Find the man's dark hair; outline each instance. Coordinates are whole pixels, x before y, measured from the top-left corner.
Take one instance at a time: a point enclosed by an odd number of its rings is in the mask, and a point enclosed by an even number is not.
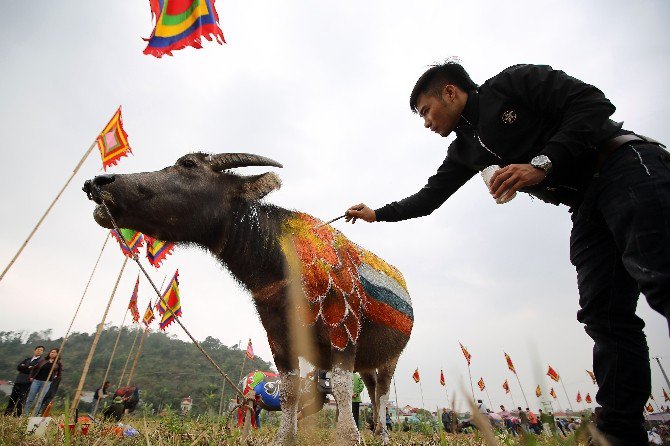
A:
[[[46,348],[42,345],[39,345],[35,347],[35,350],[39,348],[45,349]]]
[[[423,73],[417,81],[410,95],[410,107],[414,113],[418,112],[417,107],[418,97],[424,93],[436,96],[439,96],[444,86],[450,84],[454,85],[466,92],[476,89],[477,85],[470,77],[460,63],[453,61],[448,61],[442,64],[431,66],[427,71]]]

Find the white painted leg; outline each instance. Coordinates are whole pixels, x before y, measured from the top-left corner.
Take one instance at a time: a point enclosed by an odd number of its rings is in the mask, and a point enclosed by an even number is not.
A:
[[[289,372],[280,372],[280,392],[281,412],[280,425],[276,435],[274,445],[277,446],[289,446],[295,444],[297,429],[297,412],[299,396],[299,370],[296,369]]]
[[[360,435],[354,421],[351,402],[353,391],[352,371],[343,369],[336,364],[332,370],[332,389],[337,405],[339,413],[337,424],[337,434],[342,443],[346,445],[356,445],[360,444]]]
[[[389,437],[386,425],[386,410],[388,403],[389,398],[389,394],[387,393],[380,396],[379,401],[379,405],[378,409],[379,417],[378,422],[381,427],[381,433],[382,441],[383,445],[389,445]]]

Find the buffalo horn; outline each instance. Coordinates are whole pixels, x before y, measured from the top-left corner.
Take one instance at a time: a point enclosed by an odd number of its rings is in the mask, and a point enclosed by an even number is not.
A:
[[[222,171],[228,169],[239,167],[256,166],[266,166],[283,167],[281,164],[271,159],[261,156],[252,154],[240,153],[224,153],[220,154],[210,155],[208,159],[212,167],[216,171]]]

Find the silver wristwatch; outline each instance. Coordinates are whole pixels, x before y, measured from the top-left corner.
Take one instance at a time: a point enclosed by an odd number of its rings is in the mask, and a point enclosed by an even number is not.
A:
[[[552,163],[550,159],[545,155],[538,155],[531,159],[530,163],[533,167],[544,170],[547,174],[551,171],[552,167]]]

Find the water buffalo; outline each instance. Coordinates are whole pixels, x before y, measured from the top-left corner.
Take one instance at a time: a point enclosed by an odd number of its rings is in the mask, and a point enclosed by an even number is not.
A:
[[[200,246],[210,251],[249,291],[266,332],[273,357],[281,378],[280,393],[282,412],[275,445],[293,444],[296,435],[299,376],[298,357],[303,356],[318,368],[332,371],[332,391],[340,411],[337,425],[338,437],[348,444],[359,444],[360,436],[353,420],[351,404],[353,369],[360,372],[372,400],[377,432],[388,442],[383,409],[387,404],[391,379],[399,356],[407,343],[413,326],[413,311],[404,278],[398,270],[370,252],[351,242],[338,231],[306,214],[281,208],[261,201],[267,194],[281,186],[278,176],[271,172],[250,176],[233,173],[229,169],[247,166],[283,167],[277,162],[258,155],[234,153],[217,154],[191,153],[178,159],[175,164],[158,171],[123,175],[102,175],[86,182],[83,189],[98,205],[93,213],[96,222],[107,229],[114,226],[101,204],[104,200],[119,227],[137,230],[157,239]],[[286,323],[294,314],[289,291],[297,288],[303,293],[300,299],[302,324],[309,328],[313,348],[302,349]]]

